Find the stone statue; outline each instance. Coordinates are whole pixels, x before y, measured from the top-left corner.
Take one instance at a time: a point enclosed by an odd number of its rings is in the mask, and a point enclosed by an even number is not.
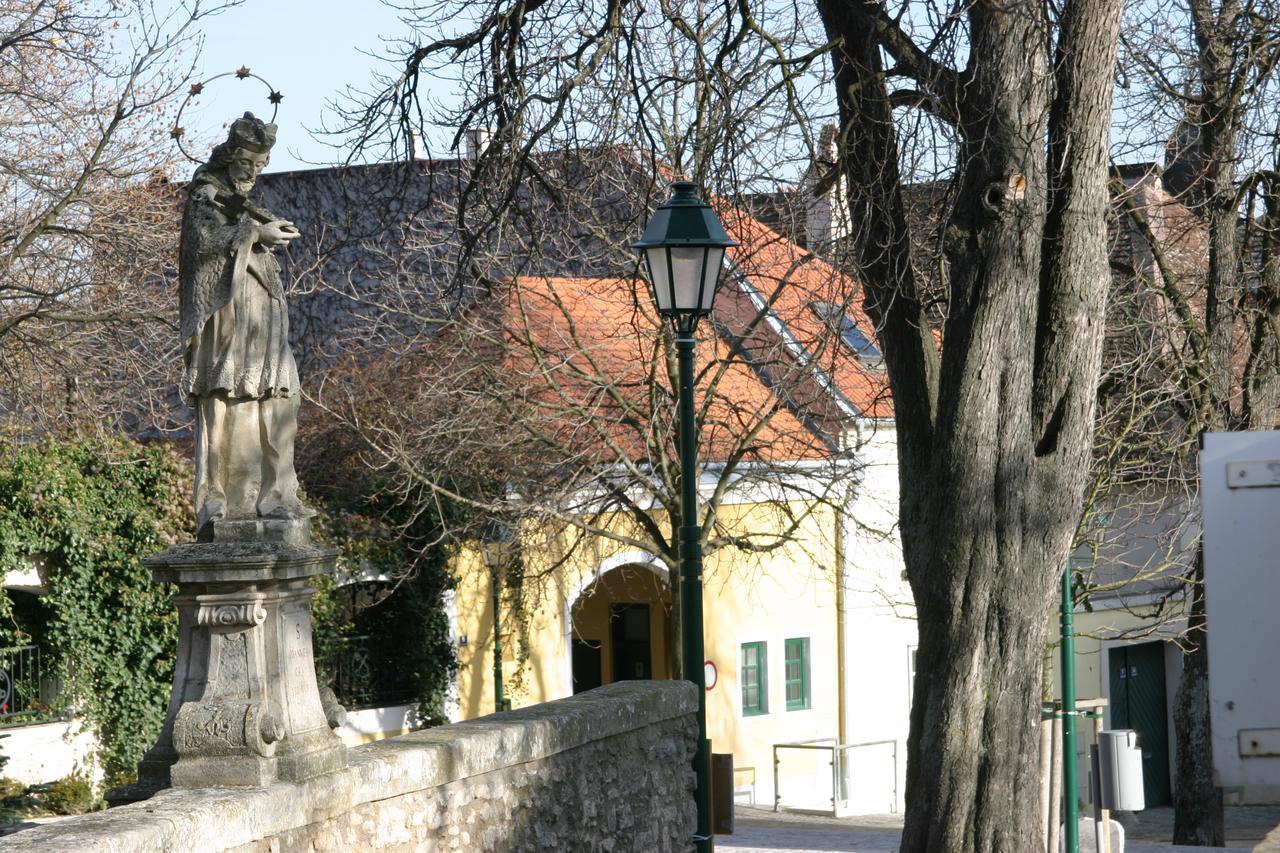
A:
[[[180,254],[180,320],[186,370],[182,385],[196,408],[195,483],[198,541],[178,543],[145,561],[157,582],[174,585],[178,620],[177,659],[165,724],[138,766],[138,781],[107,792],[112,803],[135,802],[168,787],[265,786],[280,780],[299,781],[336,770],[347,764],[346,748],[335,732],[346,714],[331,691],[320,691],[314,668],[310,608],[310,578],[335,573],[338,550],[316,544],[310,537],[310,511],[298,500],[293,448],[301,387],[289,341],[288,308],[274,249],[300,236],[293,224],[254,204],[248,197],[276,139],[276,127],[246,113],[193,175],[184,208]]]
[[[247,113],[232,124],[227,140],[214,148],[208,162],[197,169],[188,188],[181,233],[180,264],[180,320],[186,370],[182,388],[196,407],[195,456],[195,505],[201,538],[209,534],[213,521],[259,518],[295,519],[315,514],[298,501],[294,446],[300,387],[296,365],[289,343],[288,311],[279,266],[271,251],[301,235],[293,224],[250,202],[247,196],[268,161],[277,128]]]

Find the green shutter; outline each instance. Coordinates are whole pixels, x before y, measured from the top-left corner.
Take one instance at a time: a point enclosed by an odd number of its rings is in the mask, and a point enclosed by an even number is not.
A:
[[[810,683],[809,637],[786,639],[785,644],[785,677],[786,707],[788,711],[807,709],[811,707]]]
[[[767,651],[766,642],[743,643],[741,650],[740,683],[741,681],[743,715],[748,716],[768,713]]]

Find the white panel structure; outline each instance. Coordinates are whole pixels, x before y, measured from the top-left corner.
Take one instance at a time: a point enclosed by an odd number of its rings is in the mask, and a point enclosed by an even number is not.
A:
[[[1228,803],[1280,803],[1280,755],[1274,751],[1272,732],[1280,728],[1280,655],[1275,654],[1280,624],[1275,617],[1280,603],[1280,474],[1280,431],[1204,434],[1200,456],[1201,497],[1203,516],[1211,710],[1215,779]]]

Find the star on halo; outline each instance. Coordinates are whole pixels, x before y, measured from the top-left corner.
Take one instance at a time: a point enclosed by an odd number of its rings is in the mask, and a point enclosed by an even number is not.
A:
[[[238,79],[245,79],[249,77],[251,73],[249,68],[246,66],[242,66],[236,70],[235,75]]]
[[[269,102],[273,104],[278,104],[282,101],[283,97],[282,93],[278,91],[273,90],[268,97]]]

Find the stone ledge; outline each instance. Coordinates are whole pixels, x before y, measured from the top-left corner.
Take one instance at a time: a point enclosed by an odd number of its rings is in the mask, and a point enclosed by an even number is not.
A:
[[[311,577],[321,571],[330,571],[329,564],[339,553],[337,549],[309,543],[300,545],[277,541],[227,541],[184,543],[172,546],[162,553],[145,558],[141,562],[152,570],[153,577],[160,583],[201,582],[213,583],[281,581]]]
[[[221,851],[334,818],[359,806],[544,758],[597,741],[695,713],[697,700],[696,687],[684,681],[632,681],[612,684],[578,696],[385,740],[352,749],[348,768],[299,783],[281,783],[259,788],[170,789],[147,801],[33,828],[0,840],[0,851],[100,851],[104,853],[137,853],[174,850]]]

